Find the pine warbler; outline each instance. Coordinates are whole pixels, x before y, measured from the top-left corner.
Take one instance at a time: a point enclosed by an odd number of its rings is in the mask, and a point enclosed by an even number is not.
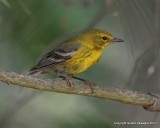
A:
[[[123,40],[116,38],[109,33],[103,30],[99,29],[93,29],[79,35],[73,37],[61,43],[55,48],[42,57],[42,58],[38,63],[38,64],[29,70],[27,74],[32,75],[43,73],[52,72],[52,71],[56,72],[58,76],[66,79],[68,85],[71,85],[71,81],[68,78],[69,76],[76,79],[86,82],[84,79],[73,76],[73,75],[78,74],[86,70],[90,67],[98,62],[105,47],[108,47],[111,43],[116,42],[123,42]],[[64,76],[64,73],[68,75]]]

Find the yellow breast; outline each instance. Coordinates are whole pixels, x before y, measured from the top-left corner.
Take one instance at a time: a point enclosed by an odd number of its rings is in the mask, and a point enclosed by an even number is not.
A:
[[[87,48],[88,47],[83,47],[79,49],[73,56],[73,57],[64,63],[65,69],[68,74],[72,74],[72,75],[80,73],[84,71],[94,64],[98,61],[102,53],[102,50],[99,50],[95,49],[95,50]]]

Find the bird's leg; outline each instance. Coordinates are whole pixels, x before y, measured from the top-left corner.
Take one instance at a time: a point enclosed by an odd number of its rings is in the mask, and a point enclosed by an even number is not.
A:
[[[89,81],[82,78],[81,78],[74,76],[70,76],[73,78],[81,81],[85,83],[85,85],[89,86],[91,88],[91,92],[94,93],[93,90],[93,86],[97,86],[95,84]]]
[[[74,84],[68,77],[61,75],[59,77],[65,80],[67,84],[67,86],[72,87],[74,88]]]
[[[66,73],[63,71],[55,70],[56,74],[59,78],[61,78],[65,80],[67,84],[67,86],[72,87],[74,87],[74,83],[69,79],[69,77],[62,75]]]

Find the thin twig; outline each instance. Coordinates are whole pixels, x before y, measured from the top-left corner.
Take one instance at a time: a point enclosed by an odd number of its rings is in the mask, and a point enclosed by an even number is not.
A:
[[[101,9],[100,9],[98,13],[92,21],[85,29],[84,31],[86,31],[94,27],[101,21],[109,14],[109,10],[108,12],[109,9],[110,11],[113,6],[115,2],[115,0],[109,1],[111,0],[103,0],[102,3]]]
[[[3,128],[17,112],[23,108],[23,106],[24,106],[31,100],[36,96],[38,95],[36,94],[40,94],[33,91],[23,96],[14,103],[13,106],[9,107],[7,111],[6,110],[6,114],[5,112],[0,119],[0,128]]]

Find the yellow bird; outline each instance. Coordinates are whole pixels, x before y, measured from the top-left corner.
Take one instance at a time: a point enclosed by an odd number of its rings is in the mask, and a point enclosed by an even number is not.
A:
[[[83,72],[93,65],[97,63],[99,60],[105,47],[108,47],[111,43],[116,42],[123,42],[123,40],[116,38],[105,30],[97,29],[93,29],[88,31],[81,34],[75,36],[61,43],[55,48],[42,57],[42,58],[38,63],[37,65],[30,69],[27,73],[27,74],[32,75],[34,75],[42,73],[52,72],[56,72],[58,76],[63,78],[67,80],[67,84],[71,86],[71,81],[67,77],[71,77],[88,83],[88,81],[74,76],[73,75]],[[63,75],[66,74],[68,75]]]

